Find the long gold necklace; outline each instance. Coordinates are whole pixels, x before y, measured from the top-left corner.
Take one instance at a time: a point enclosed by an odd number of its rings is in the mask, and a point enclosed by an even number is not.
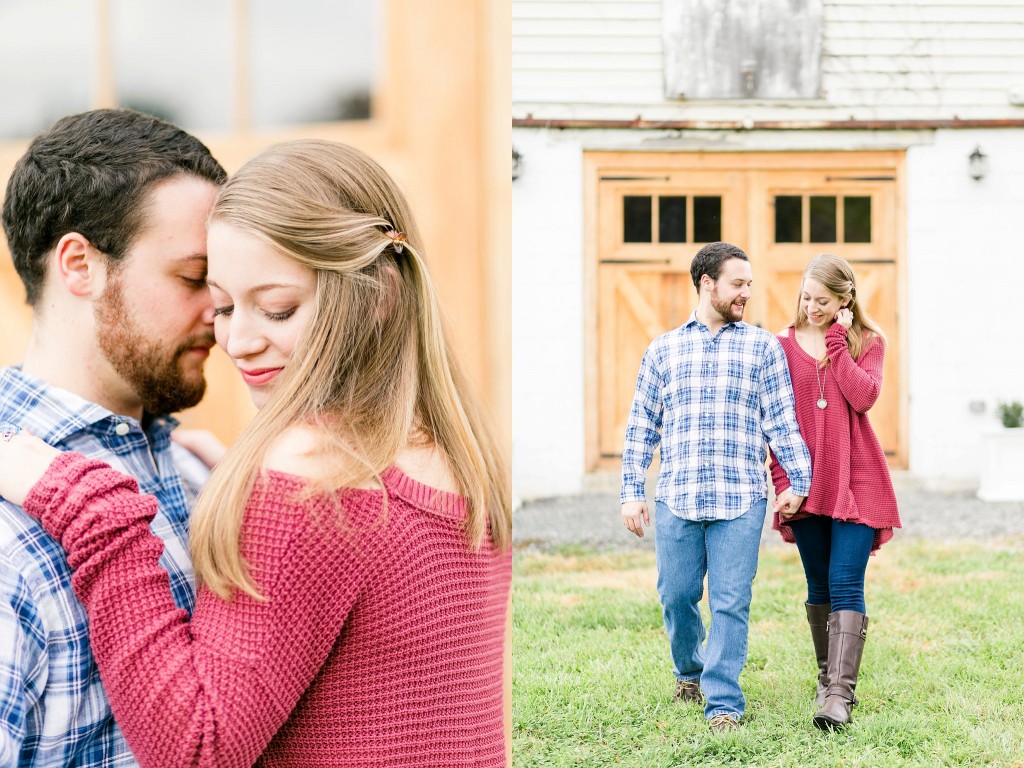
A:
[[[825,368],[820,379],[818,373],[820,367],[816,361],[815,363],[815,368],[816,380],[820,396],[816,403],[818,408],[824,410],[828,404],[824,395],[825,381],[827,381],[827,368]]]

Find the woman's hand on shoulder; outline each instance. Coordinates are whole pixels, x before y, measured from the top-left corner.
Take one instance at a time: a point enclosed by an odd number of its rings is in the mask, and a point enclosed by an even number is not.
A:
[[[61,454],[60,450],[49,445],[40,439],[24,431],[15,433],[13,429],[0,427],[0,496],[21,506],[32,488],[45,474],[53,460]]]
[[[226,446],[210,431],[205,429],[179,429],[174,430],[171,436],[173,441],[182,446],[198,457],[211,470],[223,457],[227,450]]]

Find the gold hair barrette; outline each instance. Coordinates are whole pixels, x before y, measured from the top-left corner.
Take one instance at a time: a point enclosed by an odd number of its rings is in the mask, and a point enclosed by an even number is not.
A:
[[[391,239],[395,252],[400,254],[404,251],[404,246],[407,242],[407,238],[405,233],[392,229],[385,232],[385,235]]]

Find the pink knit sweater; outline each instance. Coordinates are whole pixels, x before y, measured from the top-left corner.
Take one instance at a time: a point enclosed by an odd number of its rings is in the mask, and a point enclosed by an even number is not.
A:
[[[114,713],[140,763],[145,768],[189,766],[408,766],[413,767],[504,766],[503,693],[503,646],[512,554],[495,554],[487,539],[478,554],[469,551],[459,524],[465,513],[464,498],[417,483],[393,466],[382,475],[389,499],[384,513],[381,490],[350,490],[299,502],[302,479],[273,471],[249,499],[241,549],[265,603],[239,593],[228,603],[201,587],[192,620],[172,602],[167,573],[157,563],[163,545],[148,529],[157,506],[151,497],[138,495],[136,481],[78,453],[64,453],[33,488],[24,505],[66,549],[76,592],[89,612],[92,645]]]
[[[773,528],[780,531],[786,541],[793,542],[793,536],[788,523],[815,514],[861,523],[876,529],[873,551],[893,537],[892,529],[900,527],[897,503],[884,453],[868,419],[867,412],[875,403],[881,390],[885,343],[877,337],[865,345],[856,361],[850,356],[845,327],[836,322],[825,332],[828,365],[816,374],[816,361],[798,345],[792,326],[781,342],[786,353],[795,395],[797,422],[812,458],[812,481],[809,495],[798,513],[787,520],[775,513]],[[790,487],[785,473],[772,455],[771,470],[776,494]],[[820,409],[815,405],[820,396],[819,379],[823,376],[824,395],[828,407]]]

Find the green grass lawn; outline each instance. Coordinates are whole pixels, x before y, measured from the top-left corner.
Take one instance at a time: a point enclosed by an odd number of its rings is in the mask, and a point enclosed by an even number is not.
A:
[[[513,702],[513,766],[866,766],[886,768],[904,766],[1024,766],[1024,542],[949,545],[896,540],[869,562],[867,596],[870,623],[852,726],[842,733],[824,734],[811,725],[816,667],[803,607],[806,592],[795,547],[762,550],[752,606],[748,663],[740,681],[748,700],[742,728],[730,734],[709,734],[700,707],[672,702],[673,678],[655,584],[654,555],[566,551],[557,555],[516,554],[514,567]]]

